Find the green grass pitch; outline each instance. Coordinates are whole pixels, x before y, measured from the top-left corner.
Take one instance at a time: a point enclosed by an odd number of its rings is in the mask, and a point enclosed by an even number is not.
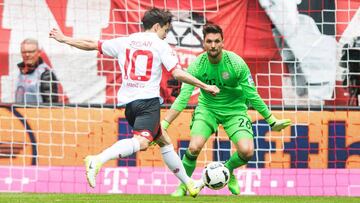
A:
[[[110,195],[98,194],[50,194],[28,193],[0,193],[0,203],[7,202],[11,203],[18,202],[42,203],[49,202],[101,202],[106,203],[110,202],[123,203],[184,203],[188,202],[203,203],[271,203],[326,203],[330,202],[339,203],[360,203],[360,197],[317,197],[283,196],[209,196],[201,195],[196,198],[188,197],[175,198],[168,195],[142,195],[114,194]]]

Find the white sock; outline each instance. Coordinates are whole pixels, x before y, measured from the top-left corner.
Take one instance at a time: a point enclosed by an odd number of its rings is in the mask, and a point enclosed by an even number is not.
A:
[[[126,138],[128,139],[123,139],[118,141],[114,144],[99,154],[97,156],[102,163],[103,164],[108,161],[113,159],[122,158],[129,156],[135,153],[140,150],[140,145],[139,141],[135,138]]]
[[[184,166],[183,166],[179,156],[178,155],[174,150],[174,148],[172,144],[171,144],[160,148],[161,153],[164,161],[167,166],[181,182],[186,184],[187,183],[191,180],[190,179],[187,175]]]

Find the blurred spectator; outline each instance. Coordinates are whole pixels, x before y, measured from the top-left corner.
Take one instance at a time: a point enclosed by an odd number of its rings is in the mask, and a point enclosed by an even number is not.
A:
[[[22,62],[17,65],[20,71],[16,85],[15,102],[18,103],[34,104],[39,103],[54,103],[58,102],[58,86],[56,76],[47,64],[43,60],[40,56],[41,52],[39,48],[38,42],[36,39],[26,38],[21,44],[21,50]]]

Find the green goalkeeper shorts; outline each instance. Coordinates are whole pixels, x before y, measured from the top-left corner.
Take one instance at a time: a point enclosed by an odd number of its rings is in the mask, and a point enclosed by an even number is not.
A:
[[[223,126],[229,138],[233,143],[237,143],[240,139],[244,138],[248,138],[253,139],[253,135],[252,124],[250,118],[247,114],[235,112],[234,114],[224,116],[214,111],[200,107],[198,106],[194,111],[190,127],[191,129],[191,136],[202,136],[207,140],[212,134],[216,132],[219,124]]]

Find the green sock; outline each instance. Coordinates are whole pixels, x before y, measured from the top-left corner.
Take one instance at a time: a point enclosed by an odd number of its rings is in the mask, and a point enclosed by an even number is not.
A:
[[[190,154],[192,153],[188,150],[186,150],[186,152],[183,157],[182,160],[182,162],[188,176],[189,176],[190,178],[193,173],[196,167],[196,161],[198,156],[196,155]]]
[[[235,169],[243,165],[247,164],[248,161],[246,161],[239,156],[237,152],[235,152],[225,164],[225,168],[226,166],[229,170],[231,174],[232,173],[234,169]]]

